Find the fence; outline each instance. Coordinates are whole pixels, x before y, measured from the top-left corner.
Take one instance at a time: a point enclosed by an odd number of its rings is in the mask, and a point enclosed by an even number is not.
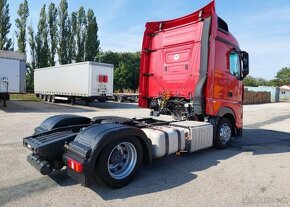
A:
[[[262,92],[270,92],[270,98],[271,102],[279,102],[280,90],[280,88],[274,87],[261,86],[257,87],[247,87],[246,85],[245,90],[245,91]]]
[[[271,103],[271,93],[269,92],[259,92],[249,91],[245,90],[244,95],[244,104],[258,104],[267,103]]]

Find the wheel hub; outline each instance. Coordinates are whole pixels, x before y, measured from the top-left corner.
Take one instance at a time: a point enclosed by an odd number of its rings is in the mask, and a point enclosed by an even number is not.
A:
[[[230,140],[231,136],[231,130],[230,126],[226,123],[225,123],[221,126],[220,133],[220,138],[222,143],[224,144],[228,142]]]
[[[112,164],[116,164],[120,163],[123,159],[122,152],[120,151],[116,151],[118,152],[113,153],[111,159]]]
[[[137,152],[135,146],[129,142],[125,142],[118,144],[111,152],[108,159],[108,163],[107,165],[109,174],[114,178],[117,179],[122,179],[128,176],[134,169],[137,162]]]

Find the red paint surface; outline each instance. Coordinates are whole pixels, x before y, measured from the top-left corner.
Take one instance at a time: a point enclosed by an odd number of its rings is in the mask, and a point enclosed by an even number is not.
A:
[[[203,25],[203,21],[199,20],[211,16],[212,21],[209,41],[210,43],[208,63],[208,73],[207,82],[204,91],[206,98],[206,115],[215,116],[222,107],[229,107],[234,111],[236,118],[236,128],[242,128],[242,100],[243,86],[242,82],[230,74],[229,67],[229,54],[233,47],[216,40],[216,37],[220,37],[237,46],[239,45],[236,39],[230,34],[225,34],[218,30],[217,19],[217,15],[215,12],[215,2],[213,1],[203,8],[187,16],[172,20],[159,22],[150,22],[146,24],[143,41],[140,70],[139,95],[139,107],[149,108],[149,103],[148,99],[160,97],[165,92],[170,92],[172,97],[182,97],[188,100],[193,96],[196,85],[199,79],[201,41]],[[233,97],[228,97],[228,91],[233,92]]]

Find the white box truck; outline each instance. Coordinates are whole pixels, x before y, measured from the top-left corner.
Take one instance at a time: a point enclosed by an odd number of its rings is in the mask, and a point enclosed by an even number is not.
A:
[[[107,98],[113,95],[113,65],[95,62],[83,62],[79,63],[76,63],[38,69],[35,69],[34,74],[34,90],[36,95],[40,97],[45,101],[54,102],[58,100],[63,100],[74,103],[77,98],[84,100],[87,104],[92,101],[97,100],[103,102],[107,100]]]
[[[3,106],[6,106],[6,100],[9,100],[9,93],[25,93],[26,91],[26,81],[25,77],[26,73],[26,57],[24,53],[15,52],[11,51],[6,51],[0,50],[0,101],[3,100],[4,104]]]

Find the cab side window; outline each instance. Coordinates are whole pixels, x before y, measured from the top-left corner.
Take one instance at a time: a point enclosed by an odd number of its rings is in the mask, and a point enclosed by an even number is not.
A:
[[[238,77],[239,79],[240,75],[240,70],[241,72],[240,67],[241,65],[239,64],[241,64],[239,55],[233,52],[230,55],[230,73],[234,76]]]

